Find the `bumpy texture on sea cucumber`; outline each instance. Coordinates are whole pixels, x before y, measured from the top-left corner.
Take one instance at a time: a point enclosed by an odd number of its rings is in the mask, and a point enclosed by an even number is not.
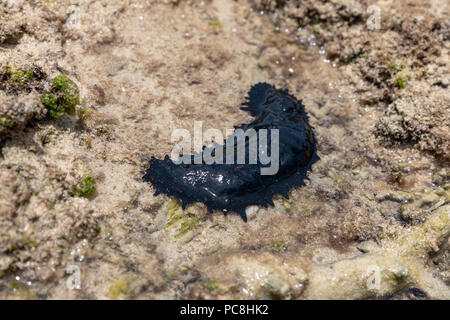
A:
[[[258,205],[266,207],[273,204],[273,196],[278,193],[288,198],[288,193],[291,188],[302,186],[313,163],[319,159],[316,153],[316,142],[312,128],[308,122],[308,117],[304,109],[304,105],[286,90],[277,89],[273,86],[266,83],[259,83],[251,87],[247,101],[242,109],[247,111],[256,118],[251,122],[234,128],[244,130],[253,129],[257,132],[261,129],[279,129],[279,171],[274,175],[261,175],[260,169],[270,165],[251,164],[225,164],[226,144],[235,139],[233,135],[227,138],[223,145],[216,144],[211,148],[223,148],[223,164],[176,164],[167,156],[162,160],[152,157],[143,180],[151,183],[155,189],[155,195],[162,193],[181,199],[183,209],[190,203],[201,202],[205,204],[210,212],[216,209],[221,210],[226,214],[231,211],[239,213],[243,219],[247,221],[245,210],[247,206]],[[249,141],[245,142],[245,152],[247,159],[249,152]],[[204,148],[203,152],[208,151],[210,155],[211,149]],[[192,163],[195,156],[200,154],[193,154]],[[269,142],[269,155],[271,150]],[[267,140],[270,142],[270,134]]]

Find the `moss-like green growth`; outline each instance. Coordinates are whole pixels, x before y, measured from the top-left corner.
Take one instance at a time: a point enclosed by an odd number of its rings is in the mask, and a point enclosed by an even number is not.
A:
[[[282,197],[282,203],[285,209],[287,210],[291,209],[292,205],[292,199],[289,195],[289,198],[285,199],[287,198]]]
[[[336,174],[335,173],[333,178],[334,182],[333,180],[333,186],[337,188],[341,184],[345,182],[345,178],[343,176]]]
[[[68,113],[70,115],[74,115],[76,110],[76,106],[80,103],[79,90],[75,82],[65,75],[59,75],[53,79],[52,84],[52,89],[50,93],[45,93],[41,96],[41,100],[44,105],[49,111],[49,115],[53,118],[58,118],[64,114],[64,113]]]
[[[200,219],[200,218],[191,213],[188,213],[188,219],[182,222],[181,226],[178,232],[175,236],[177,238],[181,237],[189,231],[194,230],[198,226]]]
[[[74,191],[75,195],[83,197],[89,197],[93,195],[95,193],[96,189],[96,180],[89,174],[85,174],[81,179],[77,186],[76,186]]]
[[[62,91],[65,91],[69,89],[73,82],[71,79],[66,76],[67,75],[62,74],[54,78],[52,82],[53,86],[58,89]]]
[[[23,85],[29,82],[32,78],[34,74],[33,71],[13,70],[11,67],[10,69],[11,79],[18,83],[18,84]]]
[[[216,281],[208,281],[203,283],[202,282],[201,286],[206,289],[212,292],[217,290],[220,287],[221,283]]]
[[[285,240],[278,239],[274,239],[276,240],[272,240],[271,247],[271,251],[275,253],[283,253],[287,250],[287,246],[284,241]]]
[[[95,221],[95,222],[92,226],[93,231],[97,234],[96,235],[100,234],[101,232],[101,227],[98,222],[99,221]]]
[[[169,227],[173,225],[183,218],[183,214],[182,213],[178,214],[174,214],[181,208],[181,204],[178,199],[174,198],[167,204],[166,209],[167,209],[169,214],[168,217],[169,217],[168,222],[167,221],[165,228]]]
[[[371,201],[376,201],[376,198],[374,194],[372,193],[367,193],[366,196],[367,199]]]
[[[398,67],[396,63],[395,62],[391,62],[388,67],[389,69],[393,71],[397,71],[398,69]]]
[[[170,218],[165,227],[167,228],[173,225],[183,218],[183,214],[173,214]]]
[[[221,22],[218,20],[209,20],[208,23],[211,27],[212,26],[216,27],[221,28],[222,26]]]
[[[181,207],[181,201],[175,198],[169,202],[167,206],[168,214],[168,220],[164,228],[168,228],[175,225],[180,225],[178,231],[175,235],[176,239],[181,237],[188,232],[195,229],[198,225],[200,220],[201,219],[194,214],[189,212],[186,213],[182,211],[178,213],[177,212]]]
[[[119,279],[111,282],[109,289],[109,298],[112,299],[118,299],[121,294],[127,294],[129,291],[129,285],[127,280],[125,279]]]
[[[14,290],[22,299],[29,300],[36,300],[37,298],[36,294],[31,291],[26,285],[18,281],[14,280],[9,283],[10,288]]]
[[[400,89],[404,89],[405,88],[407,84],[407,80],[406,77],[401,76],[397,77],[397,78],[394,83],[394,86]]]
[[[23,236],[21,241],[22,243],[22,245],[26,246],[28,245],[32,247],[36,247],[36,240],[33,238],[29,238],[29,237],[25,235],[26,236]]]
[[[0,117],[0,125],[5,128],[9,129],[14,127],[16,124],[15,122],[11,120],[8,116],[4,115],[3,115],[1,116]]]
[[[57,101],[57,99],[55,95],[51,93],[46,93],[41,95],[41,101],[46,108],[48,109],[49,115],[53,118],[58,118],[63,115],[65,111],[63,106],[60,105]]]
[[[314,195],[307,193],[304,194],[304,199],[305,201],[309,201],[313,202],[317,201],[316,197]]]
[[[388,278],[389,279],[394,281],[398,283],[404,282],[407,278],[409,274],[408,269],[404,267],[401,268],[393,270],[389,270],[389,273],[387,274]]]
[[[180,200],[177,199],[177,198],[173,198],[175,199],[170,200],[166,207],[169,213],[169,216],[172,216],[181,206]]]

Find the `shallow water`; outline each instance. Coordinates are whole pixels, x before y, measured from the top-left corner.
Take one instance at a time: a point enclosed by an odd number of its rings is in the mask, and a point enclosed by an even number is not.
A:
[[[74,119],[63,117],[57,125],[48,121],[4,143],[2,164],[16,169],[20,165],[33,172],[32,179],[40,190],[27,210],[38,212],[45,236],[38,239],[39,247],[51,242],[45,249],[56,253],[32,258],[32,265],[7,274],[6,281],[19,283],[0,293],[8,297],[32,293],[53,298],[270,298],[273,292],[267,293],[264,284],[289,288],[282,298],[332,297],[341,282],[349,289],[347,298],[367,297],[371,295],[356,279],[365,279],[365,270],[359,269],[377,261],[387,270],[426,268],[406,258],[399,263],[383,256],[409,250],[390,242],[371,261],[358,246],[367,241],[383,244],[385,239],[399,239],[412,228],[400,218],[400,207],[435,191],[438,187],[429,184],[437,166],[430,156],[415,150],[382,148],[374,137],[373,128],[383,111],[383,106],[364,106],[353,81],[356,77],[351,68],[338,65],[329,58],[327,45],[321,46],[312,32],[282,24],[274,25],[268,13],[254,10],[246,2],[216,1],[174,6],[144,1],[81,2],[67,8],[71,13],[65,25],[65,41],[48,44],[50,53],[35,45],[34,53],[40,57],[45,56],[66,73],[77,76],[87,117],[81,129]],[[239,108],[251,85],[263,81],[289,90],[304,103],[317,137],[320,161],[314,165],[307,186],[292,191],[288,200],[276,196],[275,207],[257,209],[244,224],[238,215],[207,214],[205,205],[195,204],[182,211],[175,199],[153,195],[154,190],[141,179],[149,158],[170,154],[173,146],[171,134],[175,128],[187,128],[192,134],[195,121],[203,121],[203,127],[227,130],[252,118]],[[97,181],[97,193],[93,199],[72,198],[64,188],[48,177],[53,170],[63,177],[59,179],[70,185],[78,172],[92,172]],[[66,281],[70,276],[67,267],[75,265],[81,270],[81,290],[67,290]],[[401,186],[392,183],[386,159],[399,166],[407,182]],[[75,230],[83,224],[97,224],[101,230],[97,235],[80,231],[71,238],[68,230]],[[28,147],[45,134],[54,138],[38,152]],[[63,189],[52,205],[45,202],[56,189]],[[404,287],[393,285],[377,296],[383,296]],[[325,267],[333,262],[341,273],[333,273]],[[28,230],[40,228],[24,218]],[[348,257],[363,262],[346,265]],[[67,233],[70,240],[62,241],[58,235]],[[446,292],[436,284],[431,284],[437,292]],[[48,270],[54,276],[46,278],[43,270]]]

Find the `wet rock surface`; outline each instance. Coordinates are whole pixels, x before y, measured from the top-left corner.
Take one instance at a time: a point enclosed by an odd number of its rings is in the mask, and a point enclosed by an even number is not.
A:
[[[449,299],[449,130],[448,56],[449,38],[448,5],[441,1],[380,3],[380,28],[368,28],[367,22],[373,14],[367,1],[257,1],[9,1],[0,3],[0,296],[4,298],[56,299],[61,298],[185,298],[294,299],[327,298]],[[244,98],[248,88],[256,82],[270,82],[302,99],[317,137],[320,161],[314,164],[308,185],[290,192],[289,199],[275,197],[275,208],[252,208],[247,224],[236,215],[208,214],[204,204],[190,204],[184,211],[177,199],[153,195],[153,188],[141,180],[149,156],[161,157],[172,150],[171,132],[178,127],[193,131],[194,121],[203,121],[203,127],[223,130],[251,120],[248,114],[236,108]],[[71,93],[79,93],[75,112],[64,112],[53,118],[48,113],[59,105],[41,97],[48,92],[61,97],[53,80],[63,75],[70,79]],[[81,286],[72,286],[77,275]]]

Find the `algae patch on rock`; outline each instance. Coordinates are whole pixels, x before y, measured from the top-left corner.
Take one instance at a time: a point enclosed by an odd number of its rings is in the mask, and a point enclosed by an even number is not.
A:
[[[75,114],[76,107],[80,102],[79,89],[75,82],[65,75],[63,74],[56,77],[52,80],[52,89],[50,92],[42,94],[41,101],[48,111],[48,114],[53,118],[58,118],[65,113],[71,115]]]

